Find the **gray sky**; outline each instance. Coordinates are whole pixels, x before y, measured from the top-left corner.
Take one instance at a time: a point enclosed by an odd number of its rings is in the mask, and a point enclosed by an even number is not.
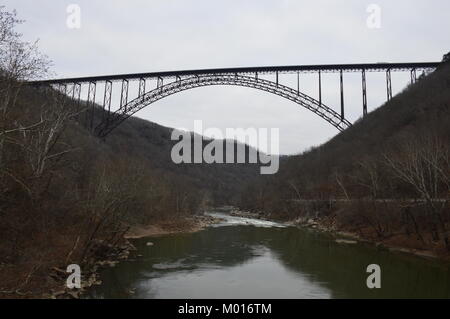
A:
[[[415,1],[411,0],[381,1],[348,0],[344,1],[260,0],[239,1],[185,0],[113,0],[59,1],[53,0],[2,0],[7,9],[17,9],[20,17],[27,22],[19,28],[27,40],[40,39],[40,47],[54,62],[53,70],[58,77],[64,77],[205,68],[249,66],[350,63],[440,61],[444,53],[449,51],[448,41],[450,2],[446,0]],[[138,116],[166,126],[193,129],[194,120],[204,120],[204,127],[233,128],[263,127],[280,129],[280,151],[284,154],[292,154],[322,143],[337,133],[336,129],[319,117],[289,101],[254,89],[235,87],[208,87],[187,91],[164,99],[138,112]],[[362,115],[360,74],[345,75],[345,99],[348,119],[353,120]],[[369,110],[382,104],[386,97],[384,75],[369,73],[368,78]],[[323,102],[338,111],[339,107],[338,74],[323,75]],[[78,4],[81,9],[81,29],[71,29],[66,26],[68,4]],[[302,92],[317,98],[317,75],[301,75]],[[366,23],[370,14],[366,10],[372,2],[381,8],[381,28],[369,28]],[[393,93],[399,92],[408,83],[409,75],[393,73]],[[293,85],[295,75],[281,75],[280,82]]]

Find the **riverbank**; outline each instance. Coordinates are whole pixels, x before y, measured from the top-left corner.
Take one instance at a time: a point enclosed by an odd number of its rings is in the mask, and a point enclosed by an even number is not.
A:
[[[416,239],[400,234],[393,235],[386,238],[377,238],[375,235],[371,234],[369,229],[352,230],[347,227],[339,227],[333,218],[326,218],[304,219],[298,219],[288,222],[289,224],[301,227],[305,227],[313,230],[331,235],[337,243],[346,244],[367,243],[375,246],[379,249],[384,249],[395,252],[410,254],[420,257],[438,259],[445,261],[450,261],[450,256],[441,249],[437,250],[428,249]]]
[[[159,236],[163,235],[179,233],[189,233],[196,232],[202,230],[210,225],[217,223],[221,221],[221,219],[206,215],[193,215],[195,216],[184,217],[173,220],[158,221],[154,223],[147,225],[140,225],[132,226],[129,230],[124,237],[127,239],[135,239],[139,238]]]
[[[374,233],[370,227],[365,227],[359,228],[341,225],[337,220],[336,214],[321,218],[304,218],[300,217],[290,220],[281,220],[274,218],[267,214],[242,211],[236,208],[228,209],[228,213],[232,216],[274,221],[283,223],[287,225],[306,228],[323,233],[325,233],[333,237],[336,242],[342,244],[351,244],[364,243],[376,246],[379,249],[385,249],[393,252],[411,254],[419,257],[426,258],[438,259],[446,262],[450,262],[450,256],[442,246],[436,245],[431,249],[416,237],[398,233],[392,235],[385,238],[380,238]]]
[[[210,225],[220,222],[222,219],[206,215],[196,215],[192,216],[181,217],[176,219],[162,220],[156,221],[148,225],[137,225],[131,226],[124,236],[124,244],[115,251],[110,254],[107,259],[97,261],[87,274],[82,282],[82,288],[76,291],[68,289],[52,294],[50,298],[78,298],[83,297],[86,292],[93,286],[102,284],[100,277],[101,270],[110,267],[114,267],[120,262],[128,259],[132,253],[136,249],[130,241],[130,240],[149,237],[154,237],[171,234],[184,233],[191,233],[203,230]]]
[[[275,298],[297,299],[318,298],[447,298],[450,290],[448,280],[449,268],[437,261],[422,259],[375,249],[365,244],[351,245],[339,244],[330,236],[302,227],[288,226],[263,219],[252,219],[245,217],[237,217],[212,209],[206,214],[222,218],[222,222],[203,231],[191,234],[171,235],[133,240],[138,250],[126,261],[102,272],[102,285],[94,287],[89,292],[89,298],[140,299],[160,299],[173,298],[180,299],[215,298],[219,299],[238,298],[254,298],[258,299]],[[365,286],[367,265],[375,263],[382,267],[382,285],[385,289],[373,290]]]
[[[69,289],[66,284],[66,280],[70,274],[63,269],[54,266],[50,271],[49,277],[55,282],[55,286],[51,288],[49,293],[44,293],[40,298],[47,299],[78,299],[82,297],[94,286],[103,284],[100,278],[100,273],[102,270],[110,267],[114,267],[120,262],[128,259],[132,251],[137,250],[132,243],[126,239],[119,245],[114,245],[100,241],[96,241],[96,248],[99,253],[90,260],[90,262],[81,269],[81,288]]]
[[[68,289],[66,286],[66,280],[70,274],[62,266],[50,268],[44,286],[34,289],[30,288],[25,294],[19,290],[9,291],[0,291],[1,298],[28,298],[51,299],[76,299],[83,298],[93,286],[102,285],[100,274],[102,270],[115,266],[121,262],[127,260],[133,253],[136,249],[131,241],[138,238],[151,237],[180,233],[190,233],[199,231],[213,224],[220,222],[222,219],[206,215],[196,215],[192,216],[181,217],[174,220],[160,220],[148,225],[139,225],[131,226],[129,230],[124,234],[123,239],[120,244],[113,245],[103,241],[97,240],[93,248],[97,252],[86,265],[82,266],[81,271],[81,288],[77,289]],[[41,289],[48,290],[40,294]]]

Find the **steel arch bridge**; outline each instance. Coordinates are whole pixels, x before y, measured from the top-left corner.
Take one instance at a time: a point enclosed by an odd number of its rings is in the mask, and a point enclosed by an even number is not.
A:
[[[253,88],[268,92],[285,98],[298,104],[313,112],[341,131],[351,126],[351,123],[344,118],[337,112],[304,93],[299,92],[289,87],[266,80],[247,76],[226,75],[210,75],[196,76],[178,80],[162,86],[145,93],[126,104],[116,111],[111,118],[99,124],[95,129],[99,136],[105,136],[109,133],[122,122],[135,113],[147,106],[161,99],[179,92],[199,87],[218,85],[232,85]]]
[[[145,107],[173,94],[187,90],[204,86],[225,85],[248,87],[271,93],[287,99],[305,108],[321,117],[340,131],[344,130],[352,125],[345,117],[344,98],[344,87],[343,74],[351,72],[361,72],[363,111],[363,116],[367,114],[367,97],[366,72],[386,72],[386,84],[387,100],[392,99],[392,85],[391,72],[409,72],[411,77],[411,83],[415,83],[417,79],[417,71],[430,72],[439,66],[440,62],[424,62],[422,63],[385,63],[363,64],[324,65],[278,66],[242,68],[211,69],[147,73],[127,74],[34,81],[29,83],[39,86],[49,85],[66,95],[70,97],[80,105],[81,99],[82,85],[87,86],[87,97],[85,104],[87,125],[100,137],[105,137],[115,128],[128,118]],[[336,111],[322,102],[322,84],[321,73],[338,73],[340,80],[340,112]],[[301,73],[318,73],[318,99],[314,98],[301,92],[299,78]],[[94,111],[96,103],[97,83],[104,83],[103,96],[103,108],[106,115],[100,123],[94,123]],[[297,87],[293,88],[280,83],[278,74],[297,73]],[[120,99],[116,110],[111,110],[113,85],[116,82],[120,82]],[[128,99],[130,81],[138,81],[138,92],[137,97],[131,100]],[[146,91],[146,83],[151,80],[156,80],[156,88]],[[260,76],[275,74],[275,81],[267,80]],[[165,79],[173,79],[168,83],[164,84]]]

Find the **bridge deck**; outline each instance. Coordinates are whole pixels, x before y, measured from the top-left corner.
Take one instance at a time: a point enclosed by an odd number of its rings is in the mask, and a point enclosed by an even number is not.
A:
[[[57,84],[80,83],[103,81],[119,81],[124,79],[131,80],[162,78],[167,78],[182,77],[200,75],[223,74],[250,74],[289,73],[306,73],[317,72],[330,73],[343,71],[344,72],[356,72],[364,70],[368,72],[381,72],[389,70],[394,71],[404,71],[414,69],[418,70],[433,69],[439,66],[440,62],[413,62],[411,63],[380,63],[358,64],[340,64],[318,65],[277,66],[245,67],[188,70],[156,72],[96,76],[33,81],[29,83],[44,84]]]

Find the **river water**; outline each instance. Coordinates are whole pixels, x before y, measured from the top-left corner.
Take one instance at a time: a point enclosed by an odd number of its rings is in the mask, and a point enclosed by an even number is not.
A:
[[[103,284],[93,289],[89,297],[96,298],[450,298],[450,267],[444,263],[399,253],[384,251],[367,244],[337,244],[333,238],[310,230],[257,220],[230,216],[217,213],[209,213],[226,220],[197,233],[168,235],[155,238],[140,239],[133,242],[142,256],[128,260],[102,272],[101,277]],[[367,276],[366,269],[369,264],[378,264],[381,268],[381,289],[368,289],[366,283]],[[154,245],[148,246],[149,240]]]

